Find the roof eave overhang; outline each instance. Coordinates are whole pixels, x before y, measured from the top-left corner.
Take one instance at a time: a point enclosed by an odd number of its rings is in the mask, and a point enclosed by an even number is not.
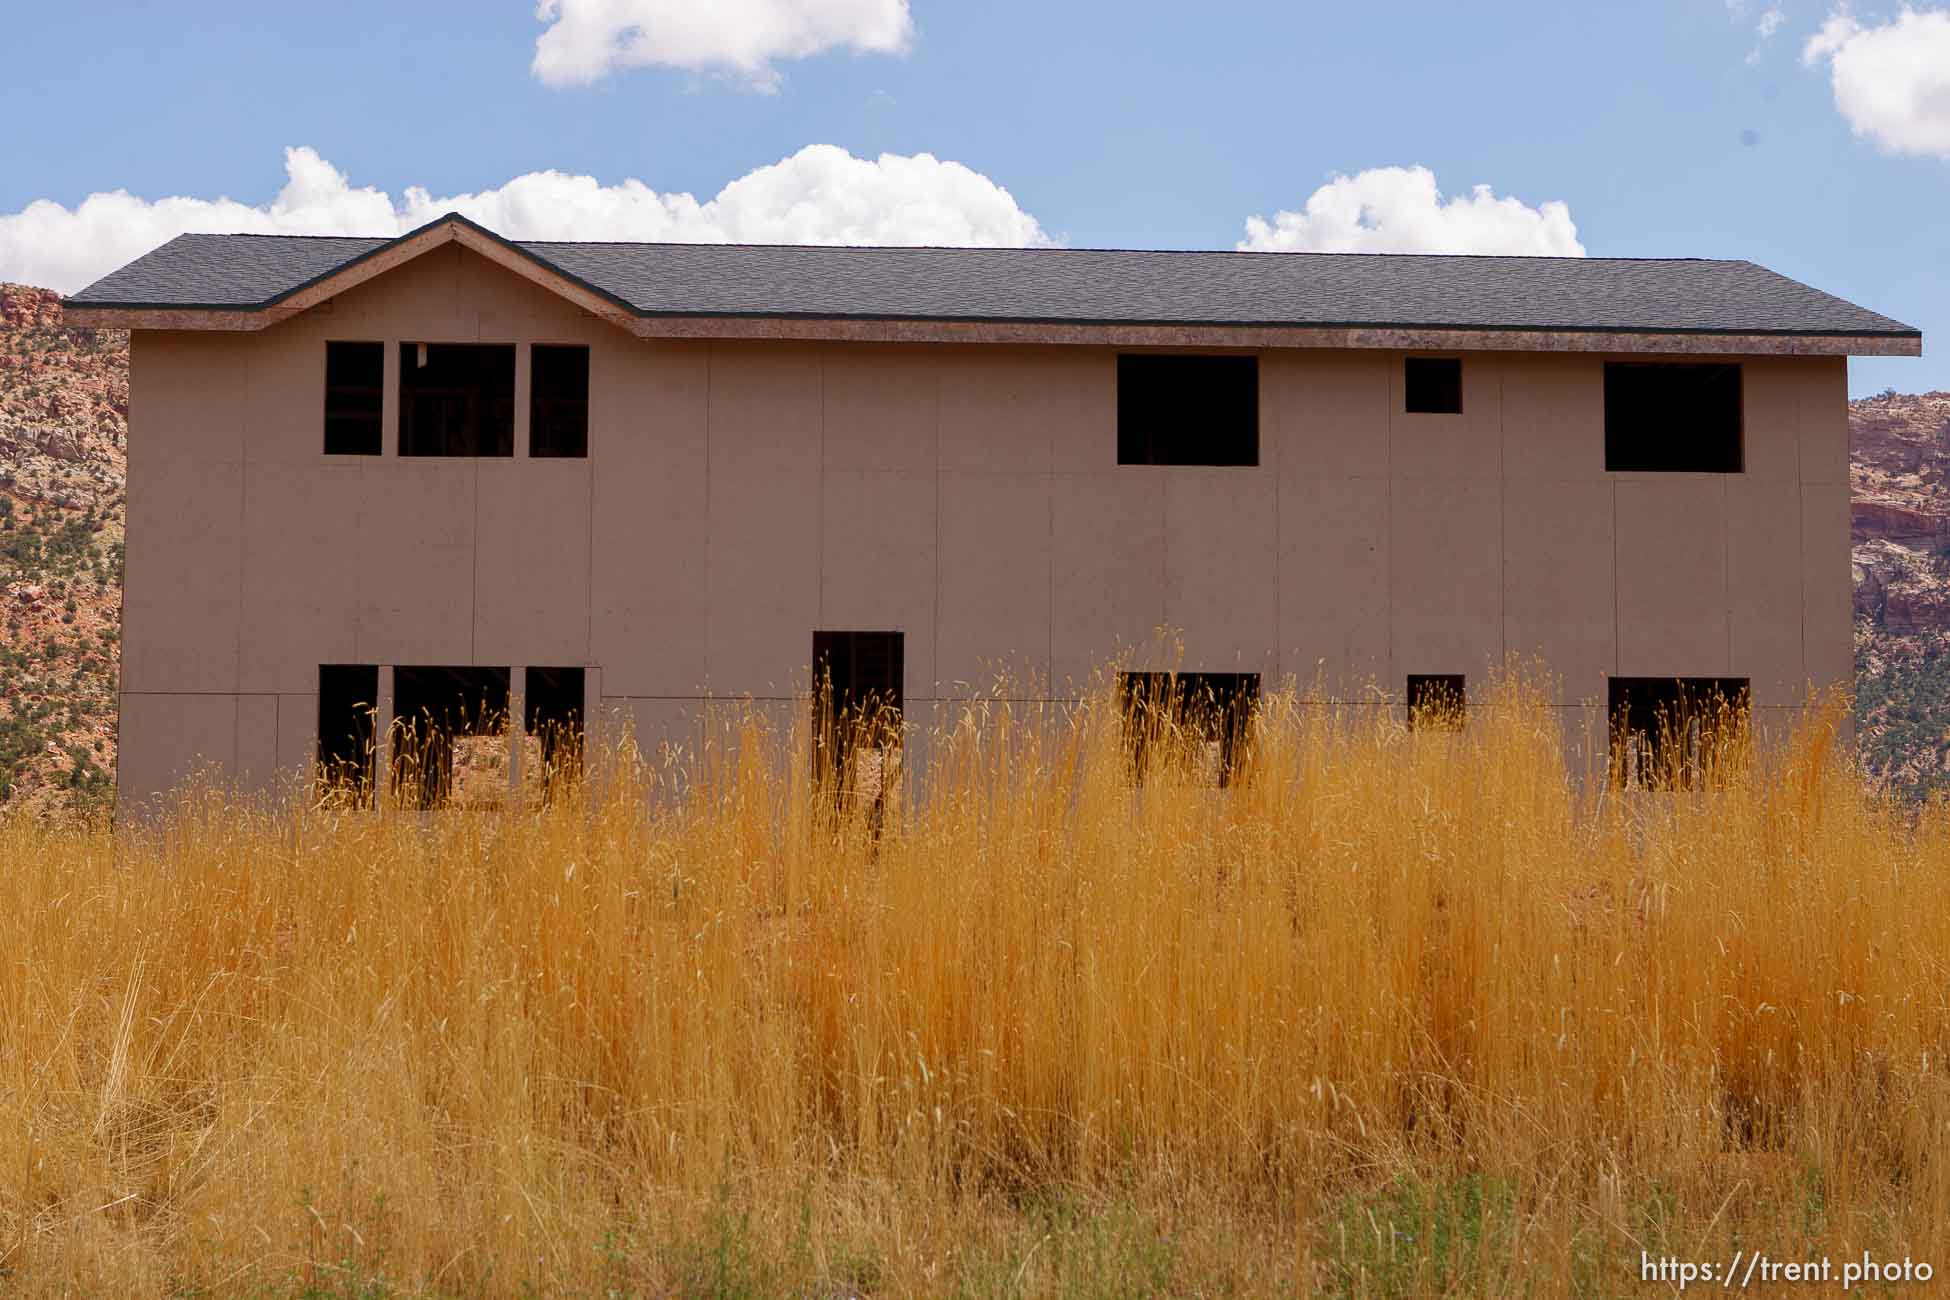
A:
[[[921,343],[978,343],[1183,348],[1569,352],[1813,356],[1921,356],[1921,333],[1879,335],[1481,328],[1444,326],[1286,325],[1171,323],[962,321],[955,320],[715,316],[645,316],[631,323],[631,332],[643,338]]]
[[[1821,334],[1370,326],[1316,326],[1160,323],[967,321],[963,320],[676,315],[642,316],[608,302],[562,293],[585,310],[641,338],[671,340],[816,341],[882,343],[964,343],[1240,349],[1351,349],[1813,356],[1922,356],[1921,334]],[[293,317],[387,268],[380,268],[349,284],[333,280],[329,289],[255,308],[72,304],[63,309],[67,324],[111,329],[252,332]],[[560,293],[542,274],[527,277]]]

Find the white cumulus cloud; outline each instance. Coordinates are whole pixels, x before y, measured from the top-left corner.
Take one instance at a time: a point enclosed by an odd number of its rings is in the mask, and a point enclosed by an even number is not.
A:
[[[608,186],[589,176],[547,171],[523,174],[492,190],[441,198],[411,186],[397,199],[380,189],[353,186],[344,174],[308,147],[286,149],[287,183],[268,205],[183,197],[148,200],[121,190],[90,195],[72,209],[41,199],[13,214],[0,213],[0,278],[72,292],[183,232],[396,235],[456,210],[511,239],[993,246],[1035,246],[1052,242],[1039,224],[996,182],[959,163],[924,154],[857,158],[835,145],[811,145],[776,163],[757,168],[702,202],[689,193],[663,193],[633,179]]]
[[[1828,60],[1835,105],[1856,135],[1866,137],[1888,152],[1950,159],[1950,9],[1904,9],[1895,19],[1877,26],[1864,26],[1845,9],[1834,12],[1803,48],[1803,63],[1812,66]]]
[[[1486,183],[1445,199],[1431,170],[1418,166],[1376,168],[1337,177],[1314,191],[1299,211],[1280,210],[1270,221],[1260,216],[1247,217],[1245,238],[1237,243],[1239,251],[1389,252],[1507,254],[1584,256],[1567,204],[1550,200],[1534,208],[1513,197],[1498,197]]]
[[[544,83],[559,86],[589,84],[623,68],[655,66],[725,74],[760,90],[774,89],[779,81],[774,61],[801,58],[838,48],[863,53],[899,54],[908,48],[914,30],[907,0],[539,0],[535,16],[548,26],[538,39],[531,71]]]

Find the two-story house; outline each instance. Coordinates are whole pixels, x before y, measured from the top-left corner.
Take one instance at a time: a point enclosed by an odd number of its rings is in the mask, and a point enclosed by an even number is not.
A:
[[[324,759],[361,764],[367,714],[466,728],[458,706],[514,714],[523,725],[627,719],[644,742],[694,737],[707,699],[748,699],[789,716],[818,661],[841,691],[893,700],[914,723],[1007,671],[1025,696],[1066,700],[1120,650],[1138,672],[1166,667],[1158,629],[1170,629],[1189,669],[1237,697],[1292,676],[1307,690],[1405,699],[1437,687],[1469,694],[1511,653],[1545,661],[1570,726],[1674,689],[1721,687],[1777,719],[1851,675],[1845,357],[1919,354],[1919,331],[1743,261],[511,242],[453,215],[398,239],[181,236],[67,300],[72,321],[133,331],[119,791],[124,802],[150,799],[207,762],[248,788]]]

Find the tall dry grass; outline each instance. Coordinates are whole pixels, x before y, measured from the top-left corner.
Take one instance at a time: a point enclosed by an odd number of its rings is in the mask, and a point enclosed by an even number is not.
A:
[[[1239,775],[1223,792],[1154,757],[1137,792],[1111,693],[1070,711],[978,700],[932,736],[926,781],[873,837],[811,796],[807,735],[772,733],[754,713],[688,755],[591,764],[600,775],[537,811],[458,815],[243,809],[205,791],[162,828],[120,836],[9,821],[0,846],[0,1291],[120,1294],[1243,1294],[1640,1293],[1640,1250],[1711,1259],[1742,1249],[1948,1259],[1946,915],[1950,915],[1950,822],[1885,805],[1865,791],[1835,740],[1836,711],[1813,716],[1785,745],[1740,752],[1711,792],[1617,798],[1569,780],[1556,719],[1534,686],[1508,681],[1462,733],[1407,729],[1384,712],[1265,700]]]

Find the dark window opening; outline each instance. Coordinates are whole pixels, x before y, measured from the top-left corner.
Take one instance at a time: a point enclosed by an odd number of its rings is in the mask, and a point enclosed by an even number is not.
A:
[[[508,345],[404,343],[400,350],[399,454],[403,456],[458,457],[507,457],[513,455],[515,347]]]
[[[1457,414],[1462,413],[1462,360],[1458,358],[1408,357],[1404,361],[1404,398],[1406,413]]]
[[[1605,454],[1607,471],[1740,473],[1743,468],[1742,435],[1742,369],[1739,364],[1611,362],[1604,369]]]
[[[533,457],[582,458],[588,455],[589,348],[585,346],[536,345],[532,350],[530,452]]]
[[[1222,788],[1231,783],[1244,757],[1250,724],[1260,693],[1260,675],[1255,673],[1181,672],[1126,672],[1119,675],[1120,700],[1135,779],[1141,783],[1149,766],[1163,753],[1175,750],[1185,756],[1196,779]]]
[[[844,806],[865,806],[875,825],[898,785],[904,689],[904,633],[897,631],[813,633],[814,775],[822,789],[830,789]]]
[[[1658,790],[1691,789],[1709,784],[1726,747],[1743,732],[1750,706],[1750,686],[1747,678],[1611,678],[1608,684],[1611,763],[1614,784]]]
[[[320,665],[319,674],[317,733],[317,765],[320,794],[347,800],[360,808],[371,803],[374,771],[374,718],[378,697],[378,667],[370,665]]]
[[[1122,465],[1255,466],[1259,464],[1259,418],[1258,357],[1228,356],[1127,354],[1117,356],[1118,463]]]
[[[557,780],[571,777],[580,770],[583,745],[585,670],[579,667],[528,667],[524,679],[525,733],[537,738],[540,769],[536,774],[545,788]]]
[[[506,735],[510,697],[510,671],[506,668],[398,666],[394,672],[392,782],[396,797],[406,806],[424,809],[492,804],[504,797],[508,785]]]
[[[385,344],[376,342],[327,342],[326,347],[326,369],[324,423],[324,453],[330,455],[380,455],[382,448],[383,377]]]
[[[1465,678],[1462,674],[1412,674],[1407,677],[1407,699],[1408,721],[1410,729],[1459,729],[1463,722],[1466,703]]]

